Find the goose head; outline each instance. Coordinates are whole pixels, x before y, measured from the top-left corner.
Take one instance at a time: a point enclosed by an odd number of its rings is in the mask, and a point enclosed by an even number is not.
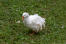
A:
[[[22,14],[22,20],[25,20],[23,19],[29,17],[29,13],[25,12]]]

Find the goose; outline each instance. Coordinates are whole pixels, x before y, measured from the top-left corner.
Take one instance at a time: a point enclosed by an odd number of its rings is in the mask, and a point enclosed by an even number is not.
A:
[[[37,32],[35,33],[42,31],[43,28],[45,28],[45,18],[43,18],[37,14],[31,15],[28,14],[30,13],[24,12],[22,15],[22,19],[25,26],[32,29],[32,31]]]

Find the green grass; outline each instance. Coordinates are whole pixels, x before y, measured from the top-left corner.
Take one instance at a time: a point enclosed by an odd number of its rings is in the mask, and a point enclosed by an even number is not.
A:
[[[31,1],[27,0],[0,0],[0,44],[66,44],[66,0],[29,0]],[[46,28],[42,31],[36,35],[29,36],[28,31],[29,33],[29,28],[25,27],[22,21],[21,16],[23,12],[29,12],[31,14],[37,13],[41,16],[46,18]],[[18,24],[15,22],[18,21],[19,19],[21,22],[22,23]]]

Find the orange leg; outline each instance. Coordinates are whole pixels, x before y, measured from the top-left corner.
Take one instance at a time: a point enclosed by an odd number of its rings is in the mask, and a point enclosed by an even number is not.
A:
[[[31,34],[30,32],[30,36],[31,36],[37,32],[33,31],[32,32]]]

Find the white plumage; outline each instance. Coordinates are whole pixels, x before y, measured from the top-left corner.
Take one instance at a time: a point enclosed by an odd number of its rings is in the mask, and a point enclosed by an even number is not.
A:
[[[45,18],[40,17],[38,14],[30,15],[28,14],[30,13],[24,12],[22,15],[23,22],[25,25],[26,26],[30,28],[34,31],[37,32],[41,31],[44,26],[45,29]]]

